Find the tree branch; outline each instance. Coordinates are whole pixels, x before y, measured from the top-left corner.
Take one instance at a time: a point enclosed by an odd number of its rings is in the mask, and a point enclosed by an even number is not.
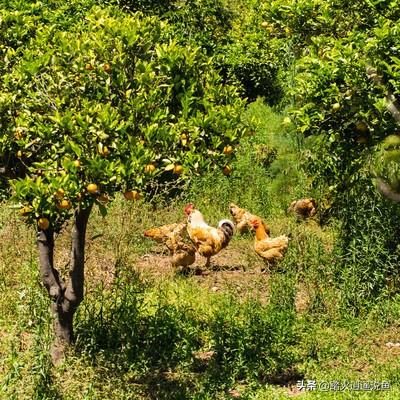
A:
[[[88,206],[90,207],[83,209],[79,207],[75,212],[75,220],[71,235],[72,239],[71,261],[69,275],[69,281],[64,296],[63,308],[65,312],[70,311],[74,312],[83,299],[84,285],[84,274],[85,252],[85,243],[86,229],[92,206]]]
[[[37,237],[37,243],[39,255],[40,270],[41,278],[52,300],[59,303],[62,300],[64,288],[64,284],[58,272],[53,266],[54,254],[54,234],[51,228],[44,230],[38,230]]]

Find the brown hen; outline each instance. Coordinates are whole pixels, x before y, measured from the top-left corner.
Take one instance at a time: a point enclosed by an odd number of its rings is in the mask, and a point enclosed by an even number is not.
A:
[[[289,213],[294,213],[298,218],[303,219],[309,218],[314,216],[315,215],[317,210],[316,207],[317,207],[315,199],[311,198],[306,198],[304,199],[296,200],[291,203],[287,211]]]
[[[278,261],[282,259],[286,250],[288,246],[289,238],[284,235],[274,238],[270,238],[265,228],[260,219],[255,219],[250,222],[255,231],[255,237],[254,248],[257,254],[265,260],[269,264],[273,264]]]
[[[268,227],[261,218],[255,215],[240,207],[233,203],[230,203],[229,208],[231,214],[235,222],[237,231],[241,234],[244,233],[250,229],[252,229],[251,221],[255,219],[260,219],[266,230],[268,234],[270,233]]]
[[[195,253],[196,251],[194,245],[188,240],[186,229],[186,224],[182,223],[175,223],[147,230],[144,232],[144,236],[166,245],[170,252],[172,267],[187,267],[195,262]]]

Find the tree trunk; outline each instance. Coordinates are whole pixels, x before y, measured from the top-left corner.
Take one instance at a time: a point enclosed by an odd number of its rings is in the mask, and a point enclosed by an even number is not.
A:
[[[71,235],[71,247],[72,247],[68,282],[66,285],[53,265],[54,259],[54,233],[50,228],[44,231],[39,229],[37,239],[39,254],[41,276],[52,302],[51,309],[54,320],[53,325],[55,338],[52,350],[52,357],[53,363],[57,364],[62,360],[66,347],[73,343],[74,339],[73,324],[73,316],[79,305],[83,301],[84,285],[84,261],[85,239],[87,224],[91,210],[91,206],[82,210],[80,207],[75,210],[74,223]]]

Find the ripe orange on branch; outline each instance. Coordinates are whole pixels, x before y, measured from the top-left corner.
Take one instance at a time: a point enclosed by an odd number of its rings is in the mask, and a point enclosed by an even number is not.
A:
[[[64,189],[61,188],[57,189],[57,190],[54,195],[57,199],[61,200],[64,197],[65,193]]]
[[[39,220],[37,222],[38,227],[42,230],[46,230],[48,229],[50,225],[50,221],[47,218],[43,217],[41,218],[39,218]]]
[[[355,128],[357,132],[362,133],[366,133],[368,132],[368,128],[367,124],[363,121],[359,121],[358,123],[357,121]]]
[[[150,173],[154,172],[156,168],[154,164],[150,163],[152,164],[147,164],[145,167],[145,171],[146,173]]]
[[[225,146],[223,150],[223,153],[227,155],[232,154],[233,150],[233,147],[229,145],[227,146]]]
[[[89,193],[92,194],[96,194],[98,191],[98,185],[93,183],[89,183],[91,184],[88,184],[86,188]]]
[[[101,195],[97,197],[97,199],[101,204],[106,205],[109,201],[109,197],[105,194],[101,194]]]
[[[68,209],[72,208],[71,207],[71,202],[68,200],[65,199],[63,200],[57,204],[57,208],[61,210]]]
[[[225,167],[224,165],[223,171],[222,169],[224,175],[227,176],[231,175],[231,174],[233,170],[231,166],[227,165]]]
[[[173,169],[173,173],[179,175],[183,173],[183,169],[182,165],[176,164]]]

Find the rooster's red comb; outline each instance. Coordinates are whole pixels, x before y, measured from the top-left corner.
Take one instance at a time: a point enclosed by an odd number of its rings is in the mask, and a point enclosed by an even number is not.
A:
[[[190,203],[186,205],[184,209],[184,211],[186,215],[190,215],[194,208],[194,205],[191,203]]]

